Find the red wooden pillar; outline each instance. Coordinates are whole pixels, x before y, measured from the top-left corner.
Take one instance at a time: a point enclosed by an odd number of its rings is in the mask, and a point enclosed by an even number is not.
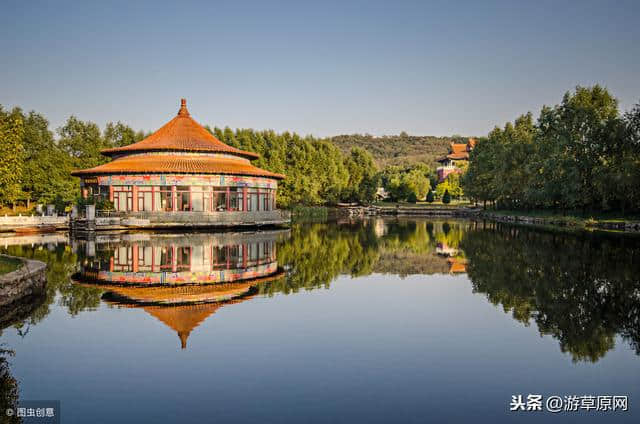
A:
[[[137,212],[138,210],[138,186],[134,185],[132,187],[133,199],[132,210],[133,212]]]
[[[176,272],[177,270],[177,257],[175,245],[173,245],[171,246],[172,252],[172,272]],[[175,185],[174,188],[175,190]]]
[[[173,185],[172,188],[172,211],[176,211],[177,209],[177,189],[175,185]]]
[[[138,246],[137,244],[133,244],[132,247],[132,266],[133,272],[138,272],[138,261],[139,257]]]
[[[248,189],[245,185],[245,187],[243,187],[243,211],[247,212],[247,203]]]
[[[243,268],[246,268],[247,266],[247,244],[242,244],[243,252]]]
[[[229,211],[230,209],[230,187],[226,187],[226,211]]]

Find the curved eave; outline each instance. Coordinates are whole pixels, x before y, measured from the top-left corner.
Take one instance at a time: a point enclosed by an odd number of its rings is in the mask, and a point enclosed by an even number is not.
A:
[[[136,153],[159,152],[164,152],[168,153],[175,152],[202,153],[217,153],[228,154],[237,156],[252,160],[260,158],[260,155],[252,152],[231,148],[232,149],[206,148],[183,148],[177,149],[173,147],[169,147],[165,148],[161,147],[153,148],[123,148],[116,148],[104,149],[99,152],[104,155],[110,157],[118,155],[123,155]]]
[[[240,160],[226,159],[204,156],[164,155],[151,155],[146,157],[135,156],[119,158],[93,168],[72,171],[71,175],[81,177],[106,175],[139,174],[181,174],[204,175],[217,175],[215,174],[246,176],[269,178],[281,180],[285,178],[285,175],[264,170]]]

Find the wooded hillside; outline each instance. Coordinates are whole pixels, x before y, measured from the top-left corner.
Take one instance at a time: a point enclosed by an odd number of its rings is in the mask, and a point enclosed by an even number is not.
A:
[[[380,169],[388,165],[409,165],[422,162],[432,166],[437,166],[436,159],[448,153],[449,144],[453,141],[462,143],[467,141],[467,137],[454,136],[450,137],[420,136],[412,136],[403,132],[399,135],[384,136],[378,137],[367,134],[355,134],[334,136],[329,139],[346,154],[354,147],[359,147],[369,152]]]

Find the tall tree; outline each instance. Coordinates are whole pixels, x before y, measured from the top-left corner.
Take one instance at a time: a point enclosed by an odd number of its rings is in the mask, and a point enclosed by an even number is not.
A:
[[[58,129],[59,138],[58,145],[71,159],[72,165],[77,168],[86,168],[96,166],[106,162],[107,158],[99,153],[102,149],[110,147],[105,141],[98,126],[95,123],[82,121],[72,115],[62,127]]]
[[[6,113],[0,108],[0,203],[11,204],[14,208],[22,193],[21,189],[24,166],[24,148],[22,143],[24,135],[24,124],[21,115],[18,110],[13,113]]]
[[[112,147],[121,147],[132,144],[141,140],[145,137],[144,131],[135,131],[129,126],[119,121],[116,123],[110,122],[106,125],[103,136],[105,145]]]

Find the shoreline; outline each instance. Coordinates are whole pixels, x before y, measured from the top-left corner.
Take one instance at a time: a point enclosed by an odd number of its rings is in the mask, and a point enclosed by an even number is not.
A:
[[[611,231],[629,233],[640,233],[640,219],[605,219],[585,218],[573,215],[560,216],[556,215],[536,216],[537,211],[532,214],[520,213],[513,211],[489,211],[478,208],[449,206],[411,206],[398,205],[394,206],[359,206],[337,207],[310,207],[316,211],[315,216],[321,216],[324,220],[347,219],[356,219],[376,216],[433,217],[443,217],[477,219],[499,222],[544,227],[550,227],[562,229]],[[294,217],[294,222],[305,222],[304,213],[299,216]],[[324,214],[317,211],[321,208],[325,208]]]

